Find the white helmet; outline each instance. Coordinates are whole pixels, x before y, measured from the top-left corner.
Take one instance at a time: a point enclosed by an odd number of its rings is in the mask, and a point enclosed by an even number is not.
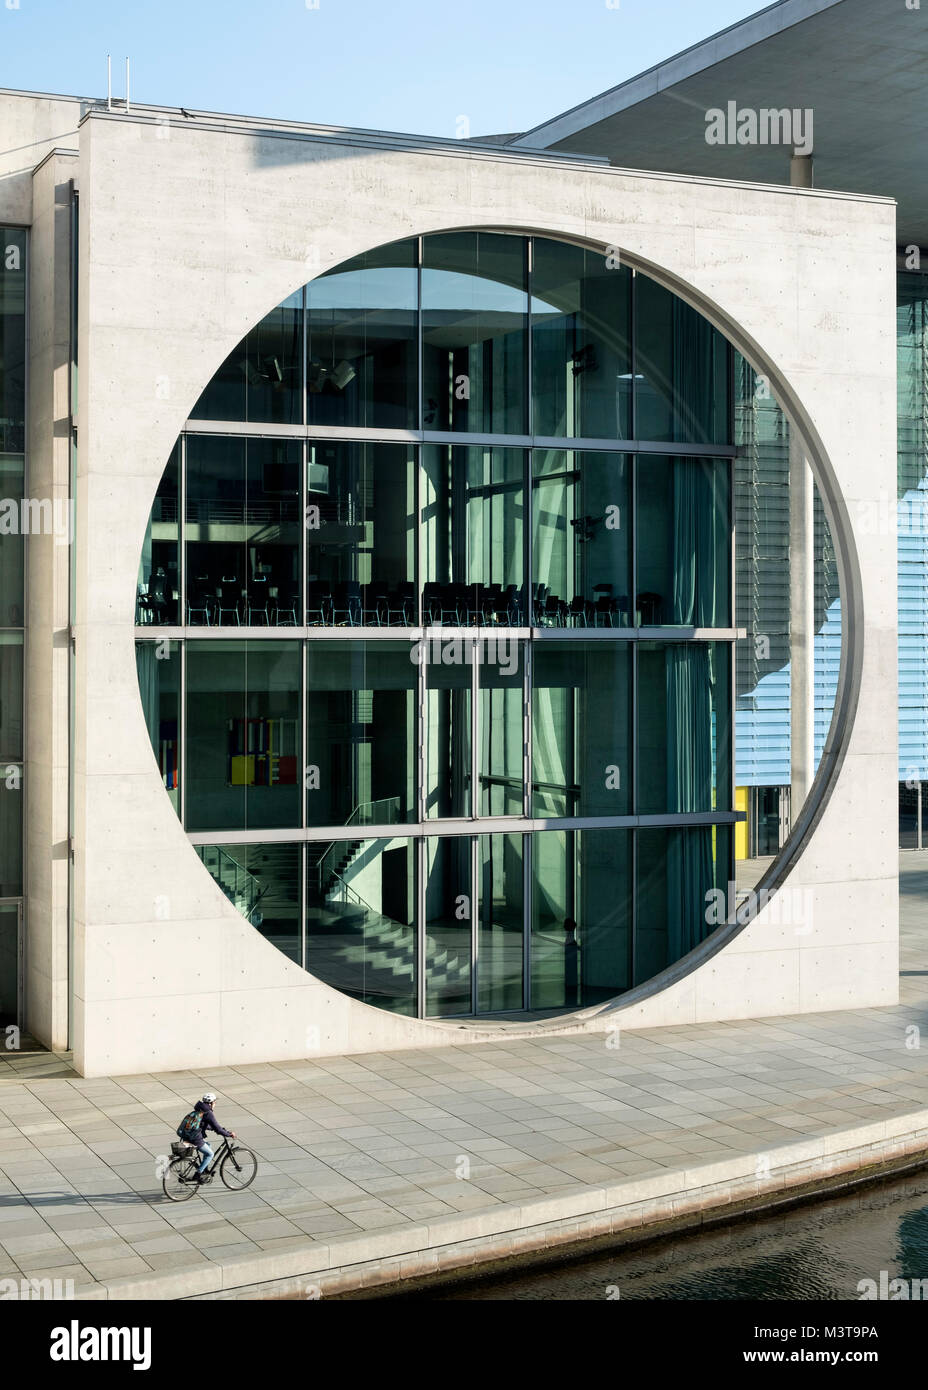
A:
[[[211,1105],[216,1101],[217,1097],[215,1093],[207,1092],[202,1097],[202,1102]]]

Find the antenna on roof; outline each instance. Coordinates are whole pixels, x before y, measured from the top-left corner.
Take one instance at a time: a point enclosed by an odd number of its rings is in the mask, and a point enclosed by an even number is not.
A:
[[[112,80],[111,57],[108,53],[107,58],[107,109],[112,111]]]
[[[126,108],[127,114],[130,110],[130,60],[127,55],[125,60],[126,66]]]

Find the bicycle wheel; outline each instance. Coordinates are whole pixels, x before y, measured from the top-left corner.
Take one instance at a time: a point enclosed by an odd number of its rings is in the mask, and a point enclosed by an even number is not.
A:
[[[199,1160],[181,1156],[173,1159],[163,1175],[162,1184],[165,1195],[172,1201],[179,1202],[187,1200],[195,1194],[198,1186],[196,1179]]]
[[[229,1190],[241,1190],[250,1186],[257,1174],[257,1159],[253,1152],[245,1148],[235,1146],[224,1156],[220,1169],[220,1175],[223,1183]]]

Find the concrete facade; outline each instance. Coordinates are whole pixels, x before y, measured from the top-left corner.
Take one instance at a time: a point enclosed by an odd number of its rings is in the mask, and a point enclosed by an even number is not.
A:
[[[873,521],[895,475],[894,205],[886,200],[633,172],[526,152],[305,128],[284,128],[145,109],[131,116],[94,108],[82,117],[76,142],[81,207],[78,290],[77,533],[71,1028],[76,1067],[86,1076],[439,1045],[541,1031],[594,1031],[891,1004],[897,999],[895,541]],[[766,377],[805,446],[839,546],[846,646],[834,723],[816,783],[765,886],[780,889],[746,926],[732,923],[663,975],[607,1007],[543,1024],[442,1024],[407,1019],[353,1002],[288,961],[234,910],[196,857],[161,784],[142,714],[135,669],[133,611],[139,554],[152,499],[171,449],[204,385],[251,325],[313,276],[369,248],[405,236],[464,227],[545,233],[620,252],[700,309]],[[62,970],[61,870],[54,870],[29,936],[30,1024],[46,1042],[60,1037]],[[30,661],[30,755],[60,727],[61,674],[47,636],[60,622],[60,566],[53,555],[41,569],[58,599],[29,606],[45,658]],[[27,199],[20,175],[0,184],[0,217],[35,216],[33,283],[51,251],[54,195],[75,163],[63,153]],[[68,784],[57,754],[41,770],[50,806],[31,817],[30,886],[54,860]],[[32,360],[33,394],[61,366],[56,311],[46,310]],[[33,476],[60,485],[59,436],[32,417]]]
[[[70,710],[70,552],[66,537],[52,534],[32,535],[27,546],[28,624],[30,637],[26,647],[25,687],[32,697],[33,716],[27,719],[28,798],[25,831],[29,909],[25,918],[24,1007],[35,1031],[57,1049],[68,1046],[69,742]],[[71,185],[77,170],[77,154],[54,150],[48,154],[34,175],[30,268],[29,495],[50,499],[63,518],[69,503],[72,442],[70,422],[71,330],[70,258],[71,254]]]

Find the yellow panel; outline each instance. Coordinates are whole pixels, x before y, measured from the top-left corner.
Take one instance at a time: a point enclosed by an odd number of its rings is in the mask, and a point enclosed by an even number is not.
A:
[[[231,758],[231,786],[249,786],[254,785],[255,759],[253,755],[236,755]]]
[[[745,860],[748,856],[748,821],[736,822],[735,829],[735,854],[736,860]],[[735,811],[747,813],[748,809],[748,787],[737,787],[735,793]]]

